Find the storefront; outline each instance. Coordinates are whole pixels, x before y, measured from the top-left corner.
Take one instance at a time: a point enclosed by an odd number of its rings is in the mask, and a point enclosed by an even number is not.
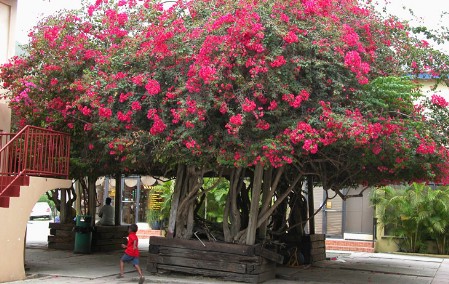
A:
[[[147,223],[147,212],[151,205],[150,191],[154,185],[158,184],[158,179],[150,176],[129,176],[121,178],[121,192],[119,193],[121,197],[120,212],[120,219],[122,224],[141,223]],[[112,198],[113,202],[115,201],[116,189],[117,185],[115,179],[108,177],[103,177],[98,179],[96,184],[97,188],[97,192],[98,202],[102,204],[108,196]],[[115,207],[115,203],[111,204]]]

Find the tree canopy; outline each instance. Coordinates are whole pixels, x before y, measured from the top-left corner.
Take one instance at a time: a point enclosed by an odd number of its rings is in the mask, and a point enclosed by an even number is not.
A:
[[[202,0],[180,1],[167,6],[157,1],[122,0],[118,1],[98,0],[79,11],[65,11],[45,19],[32,30],[27,56],[14,58],[2,67],[0,77],[9,90],[10,105],[17,115],[18,127],[31,124],[69,132],[73,138],[73,173],[98,175],[120,172],[150,172],[161,168],[172,169],[181,164],[211,169],[218,173],[220,168],[252,168],[260,164],[263,168],[284,169],[291,175],[312,176],[326,189],[338,192],[347,186],[388,184],[409,181],[426,181],[445,182],[448,166],[447,142],[443,131],[448,121],[432,118],[435,109],[447,109],[447,102],[439,98],[420,105],[420,93],[410,79],[425,72],[442,81],[448,76],[448,56],[415,35],[420,32],[433,39],[444,39],[423,29],[415,29],[393,17],[377,12],[371,1],[339,0],[292,0],[236,1]]]

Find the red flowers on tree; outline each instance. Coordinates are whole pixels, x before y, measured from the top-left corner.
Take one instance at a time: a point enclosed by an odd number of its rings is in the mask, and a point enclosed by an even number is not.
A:
[[[412,29],[390,17],[381,15],[372,7],[352,0],[330,1],[277,0],[259,1],[222,1],[198,0],[178,2],[167,8],[154,1],[97,1],[85,11],[66,12],[45,19],[32,32],[27,55],[2,66],[0,76],[9,90],[10,104],[22,123],[41,125],[73,133],[75,153],[98,174],[125,169],[138,171],[148,161],[157,158],[168,165],[187,161],[193,165],[250,167],[259,164],[267,168],[290,167],[295,173],[316,176],[326,189],[336,190],[357,184],[375,184],[408,180],[441,180],[447,166],[447,144],[440,126],[436,132],[430,113],[414,107],[417,97],[409,80],[387,76],[415,75],[425,70],[442,78],[448,78],[448,57],[413,37]],[[120,162],[103,170],[98,169],[98,161],[112,159]],[[443,111],[449,104],[435,95],[431,101]],[[338,174],[331,178],[322,169]],[[95,162],[90,162],[91,157],[99,157]]]

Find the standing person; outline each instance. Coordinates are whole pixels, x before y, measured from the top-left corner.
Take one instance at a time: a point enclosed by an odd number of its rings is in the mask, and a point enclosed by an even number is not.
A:
[[[95,224],[97,225],[110,226],[114,226],[114,208],[111,204],[112,199],[109,197],[107,197],[105,201],[105,205],[100,209],[99,214],[98,214],[101,219]]]
[[[142,271],[139,265],[139,261],[138,238],[136,234],[138,230],[138,226],[134,223],[129,226],[128,232],[129,232],[127,245],[123,244],[121,246],[126,250],[120,260],[120,274],[116,278],[123,278],[124,270],[124,262],[128,263],[131,262],[135,268],[139,275],[139,284],[143,283],[145,279],[142,273]]]

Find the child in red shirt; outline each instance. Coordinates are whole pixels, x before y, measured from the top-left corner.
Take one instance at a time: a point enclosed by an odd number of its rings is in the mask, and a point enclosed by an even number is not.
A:
[[[124,270],[124,263],[127,263],[131,262],[135,268],[139,275],[139,284],[143,283],[145,279],[142,273],[142,271],[139,265],[139,261],[138,238],[136,234],[138,230],[138,226],[135,224],[130,224],[128,231],[129,232],[127,245],[123,244],[121,246],[126,250],[120,260],[120,274],[116,278],[123,278]]]

